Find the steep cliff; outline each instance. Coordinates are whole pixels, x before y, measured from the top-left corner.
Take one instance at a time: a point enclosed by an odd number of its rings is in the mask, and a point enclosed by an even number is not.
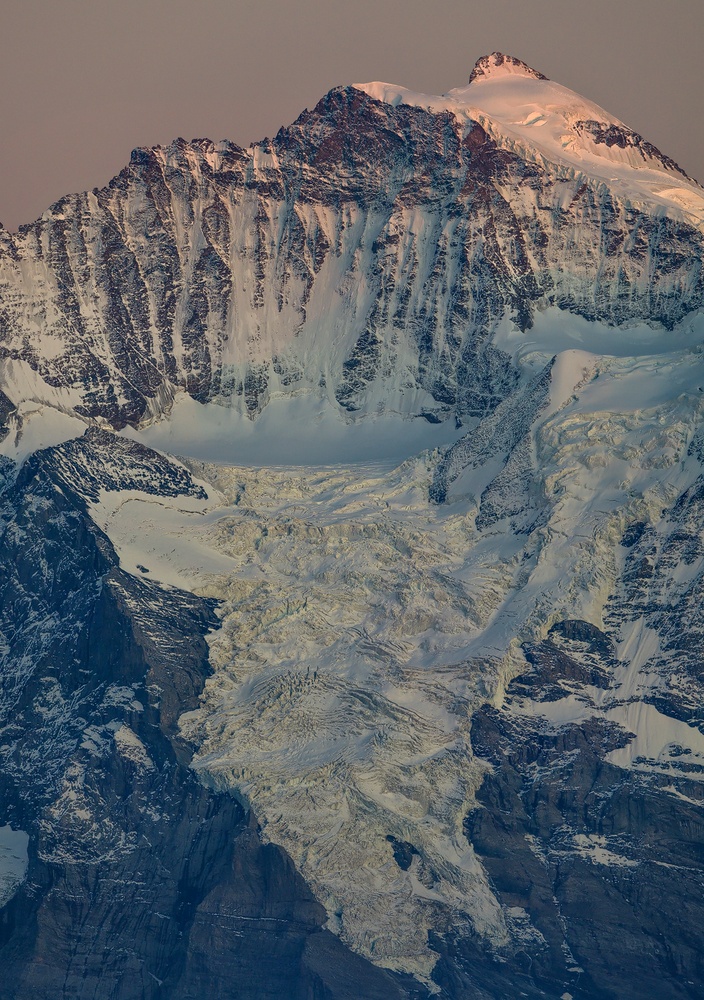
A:
[[[0,386],[14,403],[32,399],[118,426],[147,422],[169,410],[175,392],[184,391],[200,402],[215,400],[255,416],[273,393],[312,392],[347,412],[482,416],[504,398],[518,377],[510,358],[491,344],[491,334],[506,314],[524,331],[530,327],[536,311],[551,306],[619,326],[641,320],[670,327],[704,301],[702,266],[704,191],[650,144],[594,105],[514,61],[493,57],[480,61],[469,86],[435,99],[381,83],[337,88],[274,137],[250,148],[199,140],[134,151],[130,163],[106,188],[65,198],[15,235],[3,232],[0,244]]]

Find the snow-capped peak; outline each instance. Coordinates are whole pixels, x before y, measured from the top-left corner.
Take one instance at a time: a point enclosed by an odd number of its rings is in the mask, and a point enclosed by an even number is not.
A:
[[[392,105],[407,104],[424,108],[436,114],[450,112],[469,128],[478,122],[498,145],[538,164],[551,163],[566,169],[573,178],[577,173],[607,184],[617,195],[637,204],[655,205],[666,214],[685,218],[699,226],[704,226],[704,190],[671,159],[637,133],[599,106],[571,90],[552,81],[514,57],[495,52],[478,60],[467,84],[439,96],[417,93],[402,87],[380,82],[352,85],[375,99]]]
[[[513,75],[541,80],[549,79],[541,73],[533,69],[520,59],[498,52],[494,52],[489,55],[481,57],[476,63],[469,78],[469,84],[483,78],[493,78]]]

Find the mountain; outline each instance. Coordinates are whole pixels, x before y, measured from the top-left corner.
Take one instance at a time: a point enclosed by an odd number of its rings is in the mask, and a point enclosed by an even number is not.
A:
[[[704,191],[650,144],[590,103],[511,61],[481,60],[469,85],[438,99],[379,84],[335,89],[276,137],[245,150],[228,143],[178,140],[167,148],[135,149],[129,165],[104,189],[65,198],[16,235],[4,233],[0,250],[0,338],[4,392],[13,403],[33,400],[118,427],[139,426],[168,412],[177,392],[256,416],[273,395],[309,392],[350,413],[426,414],[432,420],[484,415],[514,386],[517,372],[506,353],[491,346],[493,328],[507,314],[525,332],[545,309],[553,307],[606,323],[658,322],[670,329],[701,304]]]
[[[704,704],[701,510],[704,499],[704,190],[659,150],[614,117],[516,59],[497,53],[478,60],[467,85],[438,97],[379,82],[335,89],[276,136],[248,149],[201,140],[139,150],[107,188],[65,198],[16,234],[0,234],[0,561],[0,728],[0,946],[8,997],[179,1000],[198,997],[403,998],[694,998],[702,995]]]

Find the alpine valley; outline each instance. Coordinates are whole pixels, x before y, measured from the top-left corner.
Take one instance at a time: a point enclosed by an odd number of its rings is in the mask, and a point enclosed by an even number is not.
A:
[[[277,135],[249,148],[204,139],[139,150],[108,187],[66,197],[16,234],[0,230],[0,958],[6,1000],[515,1000],[695,1000],[704,987],[704,189],[649,142],[603,110],[507,55],[480,58],[467,85],[437,97],[378,82],[336,88]]]

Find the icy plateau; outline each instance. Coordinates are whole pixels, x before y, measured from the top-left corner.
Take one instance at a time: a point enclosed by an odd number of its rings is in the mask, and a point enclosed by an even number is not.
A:
[[[9,846],[0,853],[0,886],[36,935],[28,945],[7,920],[0,941],[13,959],[13,1000],[52,995],[51,963],[36,971],[62,899],[78,899],[77,880],[96,886],[98,862],[109,866],[126,906],[157,919],[131,861],[148,841],[154,871],[187,854],[199,835],[165,836],[181,822],[210,832],[194,853],[211,872],[233,829],[241,852],[277,848],[296,870],[256,878],[238,861],[247,899],[206,880],[157,916],[174,927],[174,952],[145,952],[116,992],[98,992],[87,930],[69,960],[73,996],[188,1000],[216,987],[197,928],[226,925],[257,952],[268,926],[324,941],[323,926],[366,968],[366,997],[640,998],[654,981],[662,998],[695,998],[702,987],[704,730],[704,190],[670,159],[610,114],[512,58],[495,53],[478,61],[468,85],[435,97],[378,82],[335,89],[276,137],[247,149],[200,140],[134,151],[130,164],[107,188],[65,198],[16,235],[0,231],[0,439],[3,583],[0,824]],[[338,964],[301,946],[289,996],[353,997]],[[98,927],[102,890],[95,888],[86,926]],[[284,996],[266,980],[250,996]]]

